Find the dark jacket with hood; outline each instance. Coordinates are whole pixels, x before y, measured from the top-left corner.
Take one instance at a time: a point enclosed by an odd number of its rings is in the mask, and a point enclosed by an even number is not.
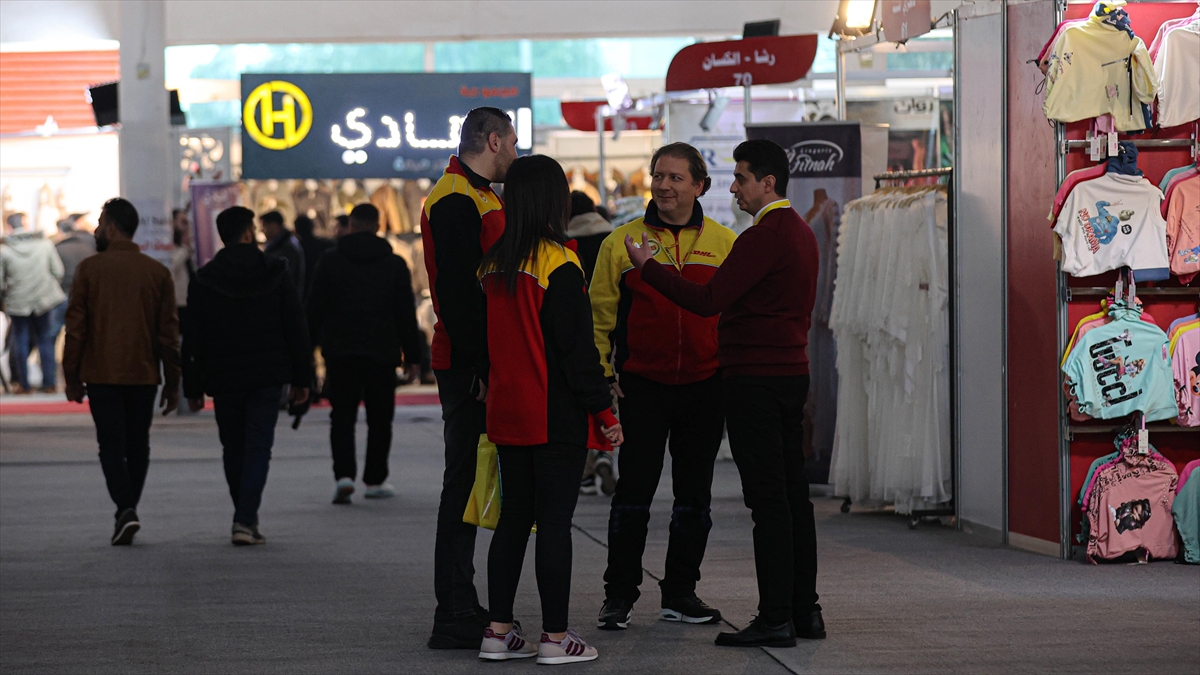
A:
[[[611,223],[598,213],[593,211],[579,214],[572,217],[568,223],[566,231],[567,237],[576,241],[577,245],[577,252],[582,265],[586,280],[590,283],[595,266],[601,244],[613,230]]]
[[[361,357],[385,366],[400,366],[402,350],[406,364],[419,364],[424,340],[417,325],[410,272],[404,260],[393,253],[389,243],[372,232],[357,232],[340,237],[336,247],[323,254],[317,266],[308,303],[309,322],[313,343],[321,346],[323,357],[332,362],[349,357]]]
[[[198,272],[188,291],[189,318],[183,335],[184,389],[186,398],[198,398],[203,392],[213,396],[253,390],[276,384],[290,384],[297,387],[310,387],[312,377],[312,353],[303,310],[284,261],[268,257],[253,244],[237,244],[223,249]]]

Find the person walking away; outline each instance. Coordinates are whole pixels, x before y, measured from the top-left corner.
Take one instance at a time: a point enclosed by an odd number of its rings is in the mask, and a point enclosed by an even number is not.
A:
[[[576,242],[579,256],[586,278],[590,284],[600,246],[613,229],[611,223],[598,213],[594,203],[588,195],[580,191],[572,191],[571,196],[571,216],[567,226],[566,236]]]
[[[234,508],[231,538],[233,545],[265,544],[265,538],[259,530],[258,512],[267,478],[283,387],[290,384],[289,401],[301,405],[307,400],[312,373],[312,354],[303,310],[283,260],[267,257],[256,245],[254,234],[254,213],[239,205],[220,212],[215,222],[224,247],[198,271],[188,290],[189,319],[183,328],[184,392],[193,413],[203,409],[206,394],[212,397],[223,455],[224,470]]]
[[[721,444],[724,420],[717,356],[717,317],[701,317],[672,303],[645,282],[624,251],[625,236],[649,237],[651,249],[668,274],[700,283],[707,282],[724,262],[736,238],[731,231],[705,215],[698,199],[711,185],[705,162],[696,149],[682,142],[661,147],[651,158],[652,198],[644,216],[616,229],[600,246],[590,293],[597,346],[618,403],[626,440],[618,455],[619,477],[610,512],[608,564],[605,574],[605,600],[596,622],[600,628],[618,630],[628,627],[643,578],[642,564],[651,506],[660,478],[668,443],[672,459],[673,502],[664,577],[661,581],[660,619],[695,624],[720,622],[721,613],[703,602],[695,593],[711,527],[711,490],[715,460]]]
[[[31,389],[28,374],[28,360],[31,342],[37,345],[42,374],[40,393],[52,393],[56,391],[58,364],[55,351],[57,332],[53,330],[56,312],[67,297],[60,284],[66,270],[52,242],[40,231],[31,231],[23,225],[4,239],[0,249],[0,296],[3,300],[4,310],[12,322],[11,343],[14,393],[30,393]]]
[[[194,255],[190,242],[190,227],[185,209],[173,209],[173,234],[174,248],[171,255],[171,268],[174,284],[181,336],[187,333],[189,316],[187,308],[188,304],[189,284],[196,274]],[[180,405],[179,414],[184,415],[191,412],[188,407]]]
[[[592,426],[617,445],[623,441],[621,427],[611,410],[611,396],[592,337],[591,313],[582,268],[577,255],[564,246],[569,212],[569,186],[560,165],[549,157],[538,155],[516,159],[508,170],[505,185],[505,231],[484,257],[480,272],[486,299],[487,352],[491,365],[487,373],[487,437],[497,444],[502,498],[500,514],[488,557],[490,619],[478,655],[487,661],[538,656],[538,664],[563,664],[597,659],[598,652],[568,627],[572,558],[571,525],[579,494],[577,480],[584,466]],[[514,621],[513,606],[531,528],[537,523],[536,575],[542,610],[543,632],[538,647],[527,641]]]
[[[476,649],[480,629],[487,623],[486,611],[479,605],[473,579],[476,527],[463,522],[463,515],[474,483],[479,438],[485,431],[485,385],[479,377],[484,369],[484,299],[477,274],[483,253],[492,246],[504,230],[503,203],[489,185],[503,180],[516,154],[516,133],[507,115],[496,107],[472,109],[463,122],[457,156],[451,156],[447,168],[424,203],[421,224],[425,262],[436,317],[431,362],[436,376],[444,423],[445,463],[434,554],[434,584],[437,603],[432,634],[427,645],[435,649]]]
[[[302,303],[304,299],[301,295],[306,287],[305,283],[306,271],[304,254],[300,243],[284,225],[284,219],[281,213],[277,211],[270,211],[260,216],[260,222],[267,242],[263,251],[269,257],[284,259],[288,265],[288,274],[293,286]]]
[[[759,593],[759,615],[742,631],[718,634],[716,645],[794,647],[796,637],[821,640],[826,634],[816,588],[817,562],[814,514],[803,466],[803,410],[809,387],[809,364],[806,347],[815,300],[819,255],[815,234],[785,199],[790,167],[784,149],[768,140],[744,141],[734,151],[735,179],[730,189],[742,211],[754,214],[754,224],[738,238],[727,259],[706,284],[681,277],[655,259],[650,237],[625,235],[626,252],[646,283],[689,311],[702,316],[722,315],[719,331],[719,349],[730,446],[742,480],[744,499],[752,514],[755,564]]]
[[[313,283],[316,268],[322,254],[335,246],[335,241],[315,235],[315,224],[311,217],[301,215],[294,220],[294,231],[301,248],[305,262],[305,285],[302,296],[307,302]]]
[[[575,242],[586,280],[590,283],[600,245],[612,231],[612,225],[596,211],[595,204],[588,195],[580,191],[571,191],[571,216],[567,225],[566,236]],[[613,495],[616,482],[611,453],[590,449],[585,467],[580,489],[582,495],[595,495],[602,492],[607,495]]]
[[[69,295],[76,269],[80,261],[96,252],[96,242],[93,234],[79,227],[79,223],[84,214],[73,214],[58,223],[60,234],[55,248],[63,264],[64,272],[60,285],[64,293]],[[64,327],[67,304],[65,300],[57,306],[53,313],[53,321],[50,331],[57,337]]]
[[[404,361],[411,369],[419,370],[423,339],[417,325],[410,272],[403,259],[394,254],[387,240],[379,236],[379,211],[372,204],[359,204],[350,212],[350,232],[319,259],[309,300],[309,321],[313,343],[320,346],[326,364],[327,394],[332,407],[330,436],[335,484],[334,504],[348,504],[355,489],[356,465],[355,432],[359,403],[365,404],[368,430],[365,466],[362,476],[366,498],[394,497],[395,488],[386,482],[395,408],[396,370]]]
[[[350,233],[349,220],[349,216],[343,214],[335,217],[334,232],[334,244],[344,236]]]
[[[169,268],[143,254],[132,239],[139,225],[139,214],[129,201],[114,197],[103,205],[96,234],[97,253],[79,262],[71,289],[66,318],[66,336],[63,363],[67,399],[80,404],[87,396],[96,429],[100,460],[109,493],[117,508],[112,545],[129,545],[141,526],[136,512],[147,474],[150,453],[149,436],[158,384],[164,384],[160,402],[165,416],[178,407],[180,359],[174,285]]]

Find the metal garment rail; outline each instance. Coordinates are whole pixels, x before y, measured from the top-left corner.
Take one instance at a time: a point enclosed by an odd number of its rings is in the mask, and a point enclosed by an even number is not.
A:
[[[1131,142],[1136,148],[1162,148],[1195,146],[1198,142],[1196,137],[1184,139],[1126,139],[1121,142]],[[1063,139],[1060,147],[1064,153],[1073,150],[1084,150],[1090,148],[1092,142],[1088,140],[1067,140]]]
[[[953,171],[953,167],[941,167],[941,168],[887,172],[873,175],[876,189],[879,189],[881,181],[904,179],[932,177],[951,176]]]
[[[950,501],[943,506],[926,509],[914,509],[909,514],[909,529],[915,529],[923,519],[947,516],[957,518],[958,475],[957,420],[955,413],[957,403],[957,375],[954,366],[957,361],[957,339],[956,322],[957,310],[956,293],[950,292],[948,296],[948,362],[950,399],[948,403],[949,408],[951,448],[950,448],[952,485]],[[956,250],[956,236],[954,190],[952,183],[947,188],[947,266],[947,283],[952,286],[957,278],[956,261],[952,252]],[[953,180],[953,167],[943,167],[932,169],[886,172],[873,175],[877,190],[882,181],[904,179],[946,176],[949,182]],[[844,497],[841,513],[848,513],[852,502],[851,497]]]

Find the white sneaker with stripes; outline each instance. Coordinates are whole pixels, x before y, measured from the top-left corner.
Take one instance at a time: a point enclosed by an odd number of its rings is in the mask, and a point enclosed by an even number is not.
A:
[[[584,641],[574,629],[567,629],[566,636],[561,642],[551,640],[547,634],[543,632],[539,646],[537,664],[554,665],[591,661],[598,658],[598,651]]]
[[[486,628],[479,652],[479,658],[485,660],[502,660],[528,658],[538,655],[539,650],[535,645],[527,641],[521,633],[519,625],[514,624],[511,630],[503,635],[499,635],[490,627]]]

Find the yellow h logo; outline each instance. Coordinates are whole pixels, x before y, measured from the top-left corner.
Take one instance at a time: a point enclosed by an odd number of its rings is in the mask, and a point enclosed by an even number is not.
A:
[[[301,142],[311,129],[312,113],[311,103],[305,93],[292,83],[278,80],[265,83],[255,88],[244,102],[243,125],[250,137],[263,147],[274,150],[283,150],[293,147]],[[281,107],[277,110],[274,106],[274,93],[282,93]],[[275,138],[277,124],[281,127],[282,137]],[[299,120],[296,112],[299,106]]]

